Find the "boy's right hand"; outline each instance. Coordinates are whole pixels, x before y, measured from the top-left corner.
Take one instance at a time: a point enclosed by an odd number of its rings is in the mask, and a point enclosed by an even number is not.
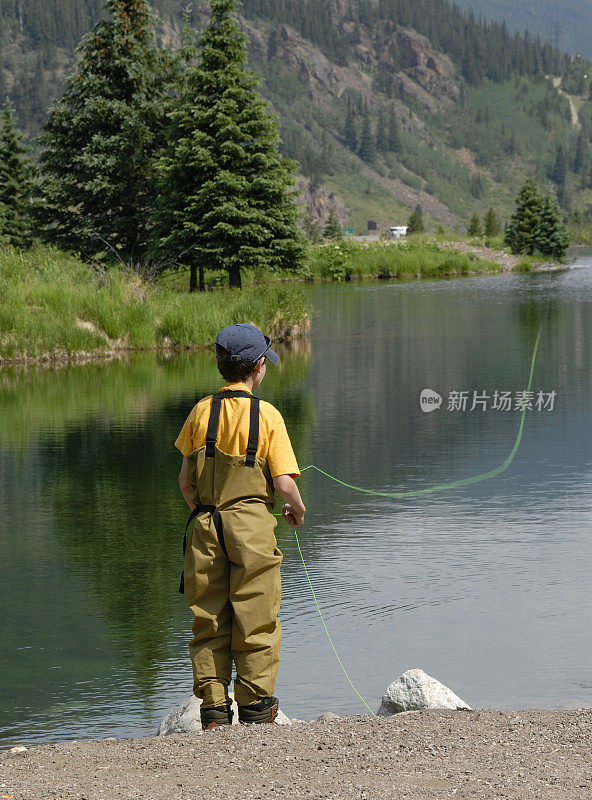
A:
[[[282,509],[282,514],[283,518],[287,521],[290,526],[294,527],[298,527],[302,525],[304,521],[305,509],[300,512],[295,509],[290,503],[285,503]]]
[[[282,511],[282,517],[294,528],[302,525],[304,521],[304,517],[306,509],[303,503],[297,486],[293,478],[287,474],[283,474],[273,478],[274,487],[285,502]]]

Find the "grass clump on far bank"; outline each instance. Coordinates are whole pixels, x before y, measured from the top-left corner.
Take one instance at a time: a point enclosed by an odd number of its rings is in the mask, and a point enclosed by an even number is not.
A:
[[[306,325],[309,315],[306,303],[301,293],[283,285],[251,286],[242,291],[222,289],[202,294],[192,294],[167,287],[165,283],[148,283],[135,274],[116,269],[101,273],[73,257],[51,248],[39,247],[25,253],[8,247],[0,250],[0,359],[33,359],[126,349],[203,346],[211,343],[220,327],[242,321],[251,321],[275,338],[283,338]]]
[[[325,244],[312,248],[308,265],[308,277],[337,280],[368,277],[387,278],[440,277],[463,275],[483,271],[502,271],[499,264],[479,258],[475,254],[441,249],[436,243],[421,241],[358,243],[345,241]]]

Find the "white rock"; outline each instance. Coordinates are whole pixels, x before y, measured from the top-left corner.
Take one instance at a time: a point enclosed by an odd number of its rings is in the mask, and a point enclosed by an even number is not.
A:
[[[174,710],[164,717],[160,724],[157,735],[161,736],[176,733],[194,733],[201,734],[202,732],[200,713],[201,700],[192,695],[187,698]],[[284,725],[290,725],[291,721],[280,708],[275,720],[275,724]],[[232,700],[232,709],[234,713],[233,720],[233,725],[238,725],[238,707],[233,697],[232,693],[230,693]]]
[[[26,747],[22,746],[16,746],[12,748],[11,748],[9,752],[14,754],[19,753],[27,752],[28,750]]]
[[[281,725],[291,725],[292,722],[283,711],[279,708],[274,724]]]
[[[418,668],[407,671],[387,687],[377,714],[379,716],[388,716],[403,712],[427,709],[470,709],[467,703],[457,696],[447,687]]]

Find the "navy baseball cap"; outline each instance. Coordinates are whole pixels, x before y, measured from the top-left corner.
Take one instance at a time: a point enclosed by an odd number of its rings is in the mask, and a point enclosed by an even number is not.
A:
[[[270,348],[271,339],[263,334],[256,326],[248,323],[240,323],[223,328],[218,334],[216,340],[216,349],[219,356],[229,357],[233,361],[257,362],[264,355],[272,364],[278,364],[279,356]]]

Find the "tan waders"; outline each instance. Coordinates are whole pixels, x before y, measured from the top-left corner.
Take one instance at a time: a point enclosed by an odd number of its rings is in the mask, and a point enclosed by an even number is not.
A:
[[[278,617],[281,593],[280,570],[282,555],[277,545],[274,533],[277,522],[271,511],[274,503],[273,484],[267,461],[256,455],[259,435],[259,399],[244,391],[224,390],[213,396],[205,446],[192,453],[188,459],[193,501],[197,504],[189,519],[193,526],[184,546],[184,570],[181,587],[194,614],[193,639],[189,646],[194,673],[194,694],[203,700],[202,710],[229,705],[229,689],[233,660],[237,671],[234,683],[235,698],[239,706],[251,706],[256,716],[257,704],[267,706],[275,688],[280,655],[280,623]],[[250,430],[246,455],[232,456],[218,449],[216,445],[221,402],[228,397],[246,397],[250,399]]]

